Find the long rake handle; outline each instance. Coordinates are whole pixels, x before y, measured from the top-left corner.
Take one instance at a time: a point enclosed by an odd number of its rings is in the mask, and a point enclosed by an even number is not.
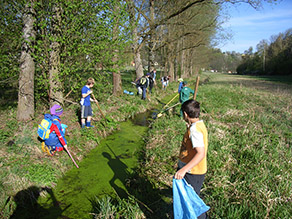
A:
[[[176,94],[163,108],[163,109],[167,107],[179,94]]]
[[[177,94],[164,106],[160,112],[160,113],[157,114],[157,117],[161,117],[163,112],[163,109],[167,107],[179,94]]]
[[[98,103],[98,102],[93,94],[90,94],[94,97],[93,98],[95,101],[97,105],[100,112],[105,120],[106,121],[107,121]]]
[[[199,80],[200,78],[201,77],[197,76],[196,82],[194,95],[193,99],[196,100],[197,93],[199,84]]]
[[[79,167],[73,158],[71,154],[67,148],[66,151],[75,165],[78,169]]]

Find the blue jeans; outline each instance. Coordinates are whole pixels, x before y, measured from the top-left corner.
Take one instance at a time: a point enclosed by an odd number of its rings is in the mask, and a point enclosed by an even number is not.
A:
[[[145,101],[146,97],[146,87],[141,87],[142,89],[142,99],[144,99]]]

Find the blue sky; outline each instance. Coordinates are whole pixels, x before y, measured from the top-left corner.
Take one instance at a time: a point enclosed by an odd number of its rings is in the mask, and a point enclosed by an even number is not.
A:
[[[277,4],[273,4],[263,3],[262,9],[256,10],[247,4],[232,5],[228,5],[227,12],[230,16],[229,20],[222,26],[230,32],[233,36],[232,39],[228,41],[223,44],[216,46],[224,52],[227,51],[234,51],[242,53],[246,50],[248,50],[252,45],[254,53],[256,50],[256,45],[262,40],[267,40],[269,43],[272,35],[277,35],[282,32],[285,32],[287,29],[292,28],[292,0],[278,0]]]

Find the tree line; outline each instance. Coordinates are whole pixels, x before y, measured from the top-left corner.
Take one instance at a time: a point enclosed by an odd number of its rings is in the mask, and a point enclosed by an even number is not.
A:
[[[245,74],[268,75],[289,75],[292,73],[291,68],[292,70],[292,29],[285,30],[285,32],[272,36],[270,40],[270,44],[267,40],[261,40],[257,46],[257,51],[253,53],[253,49],[251,46],[242,56],[242,62],[237,68],[237,72],[240,74]]]
[[[221,10],[225,3],[232,3],[245,2],[257,8],[261,0],[163,0],[159,1],[149,0],[109,0],[105,1],[95,0],[86,1],[74,0],[70,1],[52,0],[13,0],[11,1],[1,1],[1,52],[0,63],[2,67],[0,85],[2,90],[13,87],[18,89],[18,96],[17,119],[24,121],[33,118],[36,103],[59,104],[63,105],[68,99],[68,95],[79,93],[86,77],[93,77],[97,81],[96,88],[101,88],[101,92],[119,95],[122,91],[121,69],[133,62],[135,67],[136,78],[143,76],[145,65],[147,66],[147,71],[151,71],[157,62],[164,75],[170,75],[172,80],[197,74],[200,69],[208,65],[209,61],[208,53],[212,39],[220,24],[219,19]]]

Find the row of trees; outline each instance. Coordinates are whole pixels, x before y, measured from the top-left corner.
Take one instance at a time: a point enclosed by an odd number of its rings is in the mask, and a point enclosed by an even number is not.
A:
[[[242,54],[234,51],[230,52],[223,52],[219,49],[211,49],[210,52],[211,54],[209,55],[210,65],[210,69],[215,70],[221,72],[232,72],[232,73],[236,72],[238,66],[241,64],[242,60]]]
[[[200,68],[208,64],[208,54],[210,43],[219,26],[219,16],[222,5],[227,2],[231,3],[246,2],[256,8],[260,0],[166,0],[159,1],[149,0],[96,0],[86,1],[74,0],[70,1],[54,0],[21,0],[13,1],[0,1],[1,12],[1,54],[0,63],[2,67],[1,76],[1,82],[18,81],[18,120],[30,120],[34,115],[35,101],[46,100],[51,104],[57,103],[63,104],[69,93],[80,92],[80,87],[84,85],[84,79],[88,76],[94,77],[100,86],[109,88],[112,94],[117,95],[122,92],[122,84],[120,70],[134,60],[137,78],[143,76],[143,65],[142,60],[148,60],[148,72],[154,67],[154,63],[158,62],[165,74],[170,75],[172,79],[179,77],[187,77],[197,73]]]
[[[257,51],[253,53],[253,47],[249,48],[249,50],[245,51],[242,57],[243,59],[242,63],[237,67],[237,72],[241,74],[250,74],[273,75],[289,75],[292,73],[291,68],[292,70],[292,29],[288,29],[288,30],[284,32],[277,35],[272,36],[270,40],[270,44],[267,40],[262,40],[257,46]]]

